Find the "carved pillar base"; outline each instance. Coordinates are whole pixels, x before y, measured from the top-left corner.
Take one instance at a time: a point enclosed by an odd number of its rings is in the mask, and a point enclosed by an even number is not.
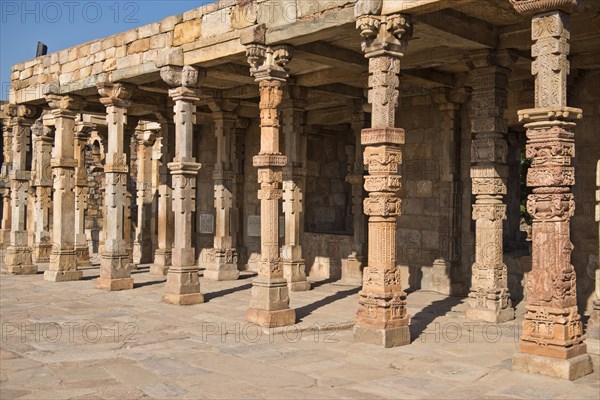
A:
[[[290,291],[296,292],[301,291],[307,291],[311,289],[311,283],[307,281],[305,260],[297,260],[293,261],[284,259],[282,262],[283,268],[283,273],[288,283],[288,287]]]
[[[31,248],[27,247],[21,247],[9,246],[6,250],[5,264],[0,271],[4,274],[19,275],[28,275],[37,274],[37,266],[33,264],[32,257]]]
[[[466,318],[472,320],[494,323],[500,323],[510,321],[515,319],[515,311],[511,308],[506,308],[502,307],[503,302],[504,302],[502,293],[494,293],[481,296],[474,296],[472,292],[469,295],[469,303],[479,304],[483,302],[485,303],[485,307],[469,307],[466,311]],[[494,299],[489,299],[490,295]]]
[[[50,257],[52,246],[50,243],[36,243],[33,247],[33,258],[34,262],[38,264],[43,263],[50,263]]]
[[[207,266],[204,272],[204,278],[215,281],[237,280],[239,277],[239,272],[237,264],[237,253],[235,249],[224,250],[214,249],[213,250],[214,261]]]
[[[288,283],[285,278],[272,278],[258,277],[253,282],[251,302],[250,307],[247,311],[247,320],[252,323],[269,328],[285,326],[294,324],[296,320],[296,314],[294,309],[289,309]]]
[[[76,244],[75,249],[77,260],[77,264],[79,267],[84,266],[93,266],[90,257],[90,253],[89,248],[87,244],[87,239],[82,239],[83,244]]]
[[[44,280],[48,281],[57,282],[73,281],[80,280],[83,276],[83,272],[77,270],[77,266],[75,250],[72,248],[70,249],[54,249],[51,253],[49,270],[44,272]]]
[[[131,266],[128,254],[102,254],[101,257],[100,276],[97,280],[96,285],[97,289],[113,291],[128,290],[133,289],[133,278],[131,278]]]
[[[162,249],[156,249],[154,257],[154,263],[150,267],[150,273],[153,275],[157,275],[166,276],[169,269],[172,263],[172,253],[170,250]]]
[[[180,267],[172,266],[168,268],[167,281],[165,289],[165,293],[162,298],[162,301],[169,304],[180,305],[190,305],[202,303],[204,302],[204,297],[202,293],[200,293],[200,286],[198,270],[197,266]]]
[[[341,279],[333,284],[337,285],[357,287],[362,286],[362,273],[363,269],[367,266],[367,261],[365,257],[358,256],[356,252],[354,252],[349,255],[347,259],[342,259],[341,274]]]

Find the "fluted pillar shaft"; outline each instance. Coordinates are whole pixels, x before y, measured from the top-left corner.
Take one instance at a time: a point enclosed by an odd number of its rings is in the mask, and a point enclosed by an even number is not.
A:
[[[486,50],[469,53],[468,60],[471,68],[470,77],[470,84],[473,88],[471,108],[471,129],[473,136],[471,147],[471,168],[472,192],[475,197],[472,214],[475,224],[475,261],[472,267],[472,281],[466,316],[470,319],[492,322],[504,322],[515,318],[508,289],[507,268],[503,261],[503,222],[506,218],[506,205],[504,200],[507,190],[508,166],[507,167],[508,145],[506,138],[507,128],[504,112],[507,105],[507,93],[510,55],[506,53],[494,53]]]
[[[105,243],[101,253],[100,276],[97,280],[97,288],[112,291],[133,289],[133,280],[131,276],[130,249],[124,236],[130,233],[125,230],[125,221],[126,209],[129,205],[127,192],[128,164],[125,152],[125,130],[127,122],[127,108],[134,89],[130,86],[125,84],[100,83],[98,87],[101,102],[106,108],[106,117],[108,132],[106,160],[104,169],[105,175],[105,213],[104,217]]]
[[[398,171],[403,158],[400,145],[404,143],[404,130],[397,128],[395,119],[399,95],[399,84],[400,60],[407,45],[412,29],[408,16],[398,14],[385,16],[371,15],[358,15],[357,26],[363,37],[363,49],[369,64],[369,88],[368,99],[372,106],[371,129],[362,129],[361,142],[365,146],[364,161],[368,174],[365,178],[365,188],[369,195],[364,202],[364,213],[369,216],[368,229],[368,266],[363,269],[363,286],[359,294],[359,304],[354,331],[354,340],[390,347],[410,344],[409,320],[405,301],[406,295],[401,286],[400,271],[396,266],[396,233],[397,217],[401,212],[401,202],[399,195],[402,181]],[[358,2],[356,12],[362,3]]]
[[[285,146],[285,153],[289,160],[283,170],[283,210],[285,221],[285,233],[282,251],[283,273],[288,282],[289,291],[303,291],[310,290],[311,286],[307,279],[305,261],[303,257],[302,241],[304,234],[304,196],[306,185],[306,157],[307,137],[304,128],[306,101],[307,94],[305,89],[294,86],[288,86],[286,93],[287,95],[282,104],[283,133]]]
[[[260,186],[258,193],[261,205],[261,254],[257,279],[253,280],[252,297],[247,314],[248,321],[261,326],[272,327],[289,325],[295,323],[295,310],[289,308],[289,293],[287,281],[284,277],[282,261],[280,255],[279,230],[279,208],[282,195],[281,183],[283,179],[282,168],[287,164],[287,157],[280,152],[280,121],[279,116],[283,93],[282,87],[288,75],[284,67],[292,57],[291,48],[287,46],[268,47],[262,44],[249,43],[246,48],[251,73],[259,84],[260,102],[260,151],[253,159],[253,164],[258,170],[258,182]]]
[[[50,255],[52,247],[52,241],[50,229],[50,222],[52,202],[52,187],[53,181],[51,164],[53,139],[51,135],[51,127],[40,125],[36,131],[33,145],[36,150],[36,156],[34,162],[34,168],[32,178],[32,185],[35,190],[35,200],[34,213],[35,219],[33,254],[33,258],[36,263],[48,263],[50,260]]]
[[[154,261],[149,271],[154,275],[166,275],[169,267],[172,263],[172,251],[174,230],[173,227],[173,220],[171,178],[167,165],[173,158],[171,149],[175,134],[174,129],[174,124],[167,120],[161,122],[160,136],[157,140],[159,147],[156,161],[158,176],[157,223],[157,248],[154,255]]]
[[[195,208],[196,184],[198,172],[202,166],[193,158],[193,133],[195,121],[196,103],[199,99],[197,88],[199,71],[195,68],[190,66],[181,67],[171,66],[166,66],[161,69],[161,76],[169,85],[175,88],[169,90],[169,96],[174,100],[175,146],[175,152],[173,160],[168,166],[172,177],[173,198],[172,203],[174,214],[174,238],[172,254],[172,266],[168,269],[166,287],[162,298],[163,302],[180,305],[188,305],[202,303],[204,299],[200,291],[199,268],[195,259],[195,250],[192,245],[193,215]]]
[[[31,172],[27,168],[27,154],[30,148],[31,127],[36,109],[22,105],[14,105],[10,104],[4,109],[10,118],[9,126],[12,131],[12,169],[9,175],[11,187],[11,229],[9,237],[9,245],[6,251],[5,262],[1,272],[11,274],[37,274],[37,268],[32,261],[32,250],[28,243],[27,220],[27,210]]]
[[[574,129],[575,121],[582,118],[582,110],[567,106],[567,80],[569,69],[570,10],[575,1],[569,0],[549,2],[543,1],[524,2],[511,0],[517,11],[532,17],[532,73],[535,78],[535,108],[519,110],[519,119],[524,122],[527,130],[526,156],[532,162],[527,177],[527,185],[532,188],[532,194],[528,196],[527,209],[533,220],[532,233],[532,267],[526,286],[528,301],[519,348],[520,353],[513,358],[513,368],[529,372],[545,374],[573,380],[590,373],[593,367],[584,342],[582,322],[577,308],[576,278],[570,255],[574,247],[570,239],[570,220],[575,210],[575,200],[570,188],[575,182],[575,171],[571,165],[575,152]]]
[[[235,236],[232,230],[232,217],[236,203],[233,178],[234,178],[232,162],[232,143],[234,137],[236,117],[234,113],[219,110],[212,113],[213,117],[216,141],[216,161],[213,175],[214,191],[215,223],[214,246],[212,251],[213,261],[207,265],[204,275],[206,279],[215,280],[235,280],[239,278],[238,263],[238,254],[236,249]]]

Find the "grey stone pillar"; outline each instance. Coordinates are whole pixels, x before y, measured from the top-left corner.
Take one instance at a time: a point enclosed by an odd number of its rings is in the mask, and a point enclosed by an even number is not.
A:
[[[137,222],[135,232],[135,239],[133,243],[133,262],[136,264],[148,264],[152,262],[152,238],[151,240],[152,228],[151,224],[152,220],[151,212],[152,210],[152,149],[157,137],[156,131],[147,129],[144,125],[144,129],[136,132],[137,167],[136,194],[137,216]]]
[[[50,222],[52,203],[52,187],[53,181],[51,164],[53,139],[52,134],[52,130],[49,126],[39,125],[35,129],[35,136],[33,145],[36,150],[36,155],[33,163],[32,180],[32,186],[35,190],[35,204],[34,211],[35,231],[35,236],[33,248],[33,258],[36,263],[46,263],[50,262],[50,255],[52,248],[52,239],[50,229]]]
[[[112,291],[133,289],[133,280],[131,276],[132,265],[130,261],[130,249],[124,236],[130,233],[125,229],[126,210],[129,206],[127,191],[128,164],[124,146],[129,144],[125,142],[125,127],[127,123],[127,108],[133,92],[133,87],[126,84],[99,83],[98,88],[101,103],[106,107],[106,116],[108,131],[107,150],[105,168],[105,212],[104,219],[105,241],[101,256],[100,276],[97,281],[97,288]]]
[[[94,129],[94,124],[80,121],[75,124],[75,157],[77,164],[75,175],[76,176],[75,185],[75,249],[78,266],[91,266],[90,253],[85,230],[85,220],[89,193],[87,167],[85,157],[85,147],[91,134]]]

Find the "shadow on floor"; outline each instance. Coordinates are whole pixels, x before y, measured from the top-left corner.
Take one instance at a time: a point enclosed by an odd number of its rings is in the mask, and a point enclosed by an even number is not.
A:
[[[330,284],[339,280],[340,279],[334,278],[329,278],[321,281],[311,282],[311,286],[313,289],[327,284]]]
[[[215,292],[207,293],[204,294],[204,298],[205,302],[207,302],[213,299],[231,294],[241,291],[250,289],[252,286],[251,282],[243,285]]]
[[[83,276],[80,280],[87,281],[94,280],[100,277],[98,276],[100,275],[91,275],[87,276]]]
[[[310,304],[297,308],[296,307],[296,312],[297,320],[302,321],[302,319],[306,317],[316,310],[322,307],[347,297],[358,293],[362,288],[352,288],[352,289],[341,291]]]
[[[427,329],[428,325],[434,321],[437,317],[445,315],[454,307],[462,302],[464,298],[458,297],[448,297],[441,300],[438,300],[433,302],[411,317],[410,326],[411,338],[411,342],[415,341]]]
[[[134,289],[157,284],[161,284],[166,282],[166,279],[162,279],[164,280],[159,280],[144,282],[134,282]]]

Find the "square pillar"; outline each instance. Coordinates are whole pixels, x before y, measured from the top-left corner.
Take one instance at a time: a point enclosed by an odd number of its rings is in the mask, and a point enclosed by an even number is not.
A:
[[[174,214],[174,238],[172,254],[172,265],[167,272],[167,281],[162,299],[166,303],[180,305],[190,305],[204,302],[204,297],[200,291],[199,268],[195,259],[195,250],[192,245],[192,224],[195,207],[196,184],[198,172],[201,166],[192,155],[193,149],[193,130],[195,121],[196,103],[199,99],[197,88],[199,72],[196,68],[190,66],[180,67],[168,65],[161,68],[161,78],[175,89],[169,89],[169,96],[174,100],[175,146],[174,160],[167,165],[172,177],[173,197],[172,201]]]
[[[88,204],[89,189],[88,184],[88,177],[85,156],[85,147],[91,134],[94,129],[94,124],[80,121],[76,123],[75,130],[75,157],[77,161],[75,192],[76,199],[75,203],[76,207],[75,212],[75,249],[78,266],[91,266],[90,254],[85,229],[85,217]]]
[[[574,247],[570,239],[570,220],[575,210],[575,200],[570,188],[575,182],[575,172],[571,164],[575,151],[574,129],[577,121],[583,117],[581,110],[567,106],[567,79],[569,72],[570,11],[575,1],[525,1],[511,0],[516,10],[532,18],[532,73],[535,78],[535,108],[519,110],[519,120],[524,122],[527,130],[526,157],[532,161],[527,176],[527,185],[532,188],[532,194],[528,196],[527,209],[533,220],[532,231],[532,267],[526,286],[528,302],[519,347],[519,353],[513,357],[513,369],[531,373],[536,373],[573,380],[591,373],[593,368],[584,339],[582,322],[577,308],[576,277],[570,257]]]
[[[0,249],[6,249],[10,242],[10,235],[12,215],[10,185],[10,172],[12,168],[12,128],[10,125],[10,119],[7,118],[4,122],[3,131],[3,163],[0,172],[0,196],[2,200],[2,214],[0,222]]]
[[[9,237],[9,244],[6,250],[5,262],[1,269],[2,273],[18,275],[37,274],[37,266],[33,264],[32,255],[32,250],[28,243],[27,220],[27,210],[31,172],[27,168],[27,153],[29,149],[31,130],[36,110],[30,106],[8,104],[5,108],[6,114],[10,117],[9,126],[12,131],[12,169],[9,174],[11,189],[11,229]]]
[[[287,164],[287,157],[281,154],[279,146],[280,123],[279,116],[283,95],[282,86],[289,75],[284,67],[292,58],[292,48],[284,45],[269,47],[259,43],[245,43],[250,71],[259,85],[260,101],[260,151],[253,159],[253,165],[258,168],[258,182],[260,186],[258,193],[261,205],[261,257],[259,263],[258,275],[253,282],[251,303],[247,313],[247,321],[266,327],[276,327],[294,324],[296,319],[295,310],[289,308],[289,296],[288,281],[284,278],[279,239],[279,208],[282,195],[281,184],[283,179],[282,168]]]
[[[157,136],[155,131],[149,129],[137,130],[135,138],[137,156],[136,158],[137,166],[136,193],[137,217],[137,222],[135,230],[135,239],[133,243],[133,262],[136,264],[148,264],[152,262],[152,241],[151,237],[152,231],[152,184],[151,180],[152,158],[152,149]]]
[[[37,263],[49,263],[52,246],[52,239],[50,229],[50,218],[52,214],[52,186],[53,182],[51,162],[52,154],[52,145],[54,140],[51,135],[52,131],[50,127],[41,124],[32,129],[35,136],[33,145],[36,150],[33,162],[32,185],[35,191],[35,197],[34,216],[35,226],[34,230],[35,234],[33,249],[33,260]]]
[[[409,318],[406,307],[406,295],[401,286],[400,270],[396,265],[397,258],[396,249],[397,216],[401,215],[401,200],[398,195],[401,187],[400,165],[402,161],[402,151],[401,146],[404,142],[404,130],[397,128],[395,119],[399,95],[400,60],[411,36],[412,28],[409,16],[398,14],[384,16],[360,14],[365,2],[357,2],[355,10],[358,16],[356,25],[363,37],[362,47],[369,64],[369,88],[368,99],[372,107],[371,129],[362,129],[361,140],[364,150],[364,163],[368,172],[364,186],[369,195],[364,201],[364,213],[369,216],[368,227],[368,264],[363,271],[363,286],[359,294],[359,304],[354,331],[354,341],[387,347],[410,344]]]
[[[475,197],[472,214],[472,218],[476,221],[475,230],[475,261],[472,267],[472,281],[466,314],[468,319],[497,323],[504,322],[514,319],[514,312],[508,290],[507,268],[503,261],[503,222],[506,218],[506,206],[504,198],[507,192],[508,164],[507,166],[508,146],[506,138],[508,128],[504,116],[504,111],[507,106],[507,96],[508,78],[513,60],[508,52],[494,53],[486,49],[468,54],[468,62],[471,69],[469,80],[472,87],[471,131],[473,135],[471,150],[471,164],[472,192]]]
[[[98,88],[101,103],[106,107],[106,117],[108,133],[106,161],[104,169],[105,175],[105,209],[104,220],[105,242],[101,254],[100,276],[97,280],[97,288],[112,291],[133,289],[133,280],[131,276],[132,264],[130,260],[130,250],[125,237],[128,233],[125,227],[126,210],[129,206],[129,199],[127,193],[128,168],[127,157],[125,153],[125,127],[127,123],[127,109],[134,88],[125,84],[99,83]]]
[[[53,155],[51,163],[54,178],[53,207],[53,223],[52,236],[53,246],[50,261],[49,270],[44,273],[44,279],[56,282],[78,280],[82,277],[83,273],[78,270],[74,241],[75,235],[74,223],[75,219],[75,171],[77,164],[74,154],[74,130],[77,113],[83,106],[84,102],[80,98],[73,96],[64,96],[49,94],[45,98],[52,109],[49,118],[44,118],[44,124],[54,124],[55,132]]]

